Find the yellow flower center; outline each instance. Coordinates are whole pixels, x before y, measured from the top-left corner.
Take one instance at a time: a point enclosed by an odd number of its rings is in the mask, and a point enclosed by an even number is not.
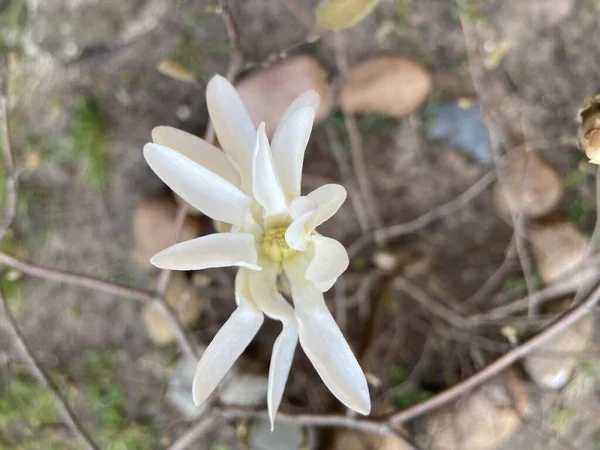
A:
[[[262,244],[262,248],[266,255],[268,255],[273,261],[278,262],[288,260],[297,254],[297,250],[290,248],[285,239],[285,232],[288,227],[271,227],[265,232]]]

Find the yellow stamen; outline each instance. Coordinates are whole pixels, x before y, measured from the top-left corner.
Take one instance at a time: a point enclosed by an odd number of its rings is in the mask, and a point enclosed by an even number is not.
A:
[[[263,251],[274,261],[279,262],[287,260],[296,255],[297,251],[294,249],[289,247],[285,239],[285,232],[288,227],[274,227],[269,229],[265,232],[262,244]]]

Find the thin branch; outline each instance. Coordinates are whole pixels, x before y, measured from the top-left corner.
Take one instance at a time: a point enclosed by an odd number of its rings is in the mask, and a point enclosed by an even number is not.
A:
[[[466,324],[465,318],[464,318],[440,302],[434,299],[421,289],[404,278],[400,277],[396,277],[394,280],[394,287],[403,291],[425,308],[434,314],[437,318],[446,322],[453,326],[454,328],[461,329],[465,328]]]
[[[345,154],[339,143],[339,139],[335,131],[332,127],[326,127],[326,132],[333,156],[336,160],[340,173],[343,182],[348,191],[355,215],[359,224],[361,230],[364,234],[369,228],[368,212],[363,198],[360,194],[359,189],[352,174],[352,170],[348,162]]]
[[[537,335],[510,351],[469,378],[434,396],[427,400],[395,414],[390,417],[390,424],[397,425],[404,423],[454,400],[486,382],[500,373],[535,349],[567,329],[592,312],[594,307],[600,302],[600,286],[593,291],[588,299],[569,311],[560,319]]]
[[[32,353],[26,343],[22,335],[14,318],[8,308],[1,292],[0,295],[0,316],[4,317],[7,330],[13,342],[22,356],[28,367],[31,374],[44,386],[48,389],[52,396],[59,412],[70,429],[79,439],[87,450],[99,450],[99,448],[92,439],[77,419],[75,414],[68,404],[66,400],[59,392],[58,388],[42,366]]]
[[[461,209],[477,197],[495,181],[496,177],[494,172],[490,171],[478,180],[469,188],[453,200],[437,207],[431,210],[427,213],[411,221],[406,223],[380,229],[375,232],[377,240],[385,240],[397,237],[414,232],[435,221],[445,217]]]
[[[146,291],[119,285],[81,274],[68,272],[35,265],[20,260],[4,253],[0,253],[0,263],[15,269],[27,275],[43,279],[86,288],[113,295],[123,297],[143,303],[152,302],[153,298],[152,294]]]
[[[345,428],[353,430],[375,433],[381,435],[389,435],[393,436],[407,444],[409,449],[415,448],[407,436],[398,431],[396,427],[382,420],[370,419],[363,419],[358,417],[329,414],[289,414],[282,412],[278,412],[277,417],[277,422],[282,423],[292,423],[299,426],[310,426],[322,428],[334,427]],[[242,408],[228,407],[215,407],[213,411],[228,419],[250,418],[267,420],[268,416],[267,412]]]
[[[187,430],[168,447],[167,450],[184,450],[188,448],[197,441],[201,437],[206,434],[215,423],[215,417],[212,415],[206,415],[201,418],[192,426]]]
[[[350,152],[353,169],[368,214],[368,221],[371,225],[370,228],[380,228],[382,224],[373,187],[368,173],[361,134],[355,117],[351,113],[343,112],[344,123],[347,132],[350,144]],[[348,72],[348,62],[346,54],[344,36],[340,33],[335,33],[335,56],[336,64],[341,75],[345,78]]]
[[[424,214],[408,222],[379,229],[372,233],[365,234],[351,245],[349,246],[348,251],[350,257],[356,256],[367,245],[375,238],[381,242],[386,240],[415,232],[434,222],[450,215],[463,208],[488,188],[494,181],[496,177],[494,172],[491,171],[487,173],[461,194],[452,200],[436,207]]]
[[[12,144],[8,122],[8,105],[9,101],[8,96],[9,70],[8,61],[0,68],[0,132],[1,136],[0,146],[2,150],[5,169],[5,175],[6,179],[5,184],[6,193],[5,204],[5,211],[2,223],[0,227],[0,240],[3,238],[9,229],[16,215],[18,192],[17,174],[13,157]]]

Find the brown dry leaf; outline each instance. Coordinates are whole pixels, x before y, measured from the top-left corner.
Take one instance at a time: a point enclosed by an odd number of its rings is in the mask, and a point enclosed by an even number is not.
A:
[[[237,85],[238,92],[251,117],[254,124],[258,125],[264,121],[269,135],[273,133],[286,110],[297,96],[309,90],[315,90],[321,97],[320,105],[315,117],[315,122],[319,122],[328,115],[333,103],[333,95],[332,90],[327,80],[327,73],[317,59],[307,56],[297,56],[286,60],[281,63],[267,69],[256,72],[245,78]]]
[[[164,75],[174,79],[180,81],[193,84],[197,82],[197,78],[195,74],[184,66],[177,62],[173,60],[169,59],[165,59],[158,64],[156,68],[158,72]]]
[[[340,103],[343,110],[352,113],[378,113],[394,117],[401,117],[407,115],[421,104],[425,100],[431,89],[431,78],[427,71],[417,63],[403,58],[387,57],[383,57],[365,62],[351,68],[346,81],[341,90]]]
[[[165,301],[175,310],[180,321],[183,326],[188,327],[198,320],[202,312],[205,303],[205,299],[196,288],[195,289],[184,273],[175,271],[172,274],[165,292]],[[160,307],[153,303],[145,304],[142,313],[142,317],[147,332],[152,341],[160,345],[165,345],[171,342],[176,338],[172,327],[168,320],[165,316]],[[151,283],[151,288],[155,289],[155,283]]]
[[[367,16],[376,6],[379,0],[322,0],[316,11],[316,20],[318,25],[325,29],[336,31],[351,27],[359,22]]]

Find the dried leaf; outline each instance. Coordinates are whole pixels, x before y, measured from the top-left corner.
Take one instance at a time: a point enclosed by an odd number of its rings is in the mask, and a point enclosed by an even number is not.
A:
[[[197,80],[196,76],[193,72],[177,62],[169,59],[165,59],[160,62],[156,68],[158,72],[162,74],[170,77],[176,80],[188,83],[195,83]]]
[[[316,16],[317,24],[323,28],[336,31],[351,27],[359,22],[367,16],[374,8],[377,4],[379,0],[322,0],[316,11]]]

